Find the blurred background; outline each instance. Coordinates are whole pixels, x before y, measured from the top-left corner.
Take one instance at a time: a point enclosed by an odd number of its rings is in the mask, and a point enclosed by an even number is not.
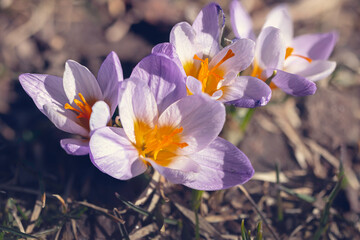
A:
[[[110,51],[115,51],[120,58],[125,78],[129,77],[134,66],[149,53],[154,45],[168,41],[171,28],[180,21],[192,22],[200,10],[211,1],[167,0],[0,0],[0,225],[19,229],[19,218],[24,228],[35,221],[29,218],[34,212],[34,205],[43,192],[60,194],[72,210],[79,210],[74,201],[87,201],[110,210],[114,208],[126,209],[113,193],[117,192],[126,199],[134,202],[145,187],[150,177],[142,176],[126,182],[118,181],[102,173],[93,166],[88,157],[69,156],[61,149],[59,141],[69,135],[55,128],[47,118],[42,114],[20,86],[18,76],[22,73],[43,73],[62,76],[66,59],[72,59],[86,66],[96,75],[101,63]],[[330,59],[337,62],[337,67],[332,76],[317,83],[318,89],[315,95],[301,98],[289,97],[280,92],[274,91],[271,103],[257,110],[245,134],[240,131],[239,126],[246,109],[229,109],[228,118],[222,136],[234,143],[250,158],[257,173],[245,187],[267,220],[282,239],[308,239],[315,231],[324,205],[323,198],[329,195],[336,183],[341,158],[344,165],[346,180],[334,202],[328,231],[324,239],[352,239],[360,233],[359,213],[360,145],[360,2],[356,0],[312,0],[292,1],[254,0],[241,2],[251,15],[258,33],[270,9],[280,3],[287,2],[294,21],[295,36],[307,33],[326,32],[336,30],[340,36]],[[74,234],[74,222],[64,217],[60,210],[61,203],[55,198],[49,198],[36,223],[29,233],[40,233],[48,229],[54,229],[47,235],[37,235],[49,239],[119,239],[121,234],[116,222],[90,207],[74,221],[78,232]],[[241,219],[245,219],[246,226],[253,231],[260,218],[243,193],[235,187],[220,193],[205,193],[202,208],[202,217],[224,238],[239,237]],[[192,236],[193,229],[191,222],[173,202],[189,207],[190,192],[182,186],[166,185],[166,193],[172,196],[170,203],[163,204],[161,212],[166,217],[183,220],[183,228],[168,227],[161,233],[156,229],[147,234],[137,235],[141,238],[176,239]],[[284,218],[281,222],[276,220],[278,186],[275,182],[275,164],[280,167],[280,183],[298,193],[313,196],[317,202],[309,203],[282,191]],[[134,234],[152,221],[144,221],[133,210],[123,214],[129,234]],[[229,1],[217,1],[226,12],[225,38],[232,39],[229,12]],[[203,237],[217,238],[207,229],[202,229]],[[10,239],[17,235],[2,232],[3,239]],[[268,229],[264,227],[264,236],[272,239]],[[211,216],[223,216],[216,220]],[[21,217],[14,217],[14,212]]]

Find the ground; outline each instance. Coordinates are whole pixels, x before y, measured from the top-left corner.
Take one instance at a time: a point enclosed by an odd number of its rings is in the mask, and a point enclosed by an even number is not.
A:
[[[108,53],[113,50],[118,54],[126,77],[130,75],[132,69],[144,56],[148,55],[155,44],[168,41],[170,31],[173,25],[181,21],[192,22],[201,8],[210,1],[139,0],[62,0],[0,0],[0,227],[0,239],[17,239],[21,231],[43,239],[119,239],[127,235],[132,239],[189,239],[194,237],[194,215],[191,211],[191,189],[165,182],[151,171],[129,181],[119,181],[104,174],[93,166],[88,156],[79,157],[67,155],[60,147],[58,140],[70,136],[59,130],[38,110],[19,84],[18,77],[20,73],[44,73],[62,76],[66,59],[73,59],[86,66],[95,73]],[[360,181],[360,47],[360,2],[353,0],[288,1],[295,25],[295,35],[336,30],[340,37],[331,58],[338,63],[335,72],[328,78],[317,83],[318,90],[313,96],[294,98],[274,90],[272,100],[267,106],[257,109],[245,133],[241,132],[239,126],[246,109],[229,109],[227,123],[221,135],[234,143],[249,157],[256,171],[255,177],[243,186],[216,192],[205,192],[201,203],[200,232],[202,238],[217,239],[241,239],[241,221],[245,219],[245,227],[255,234],[257,225],[263,217],[263,239],[312,239],[318,228],[328,199],[334,189],[339,191],[331,206],[322,239],[360,239]],[[253,17],[256,31],[260,29],[267,12],[279,3],[279,1],[242,1]],[[218,1],[227,15],[224,33],[226,38],[233,38],[228,15],[229,1]],[[138,209],[127,205],[128,201],[153,214],[148,218]],[[345,178],[342,184],[337,187],[342,164]],[[165,225],[159,230],[162,221],[165,217]],[[279,219],[279,212],[283,214],[283,220]],[[279,182],[275,180],[279,172]]]

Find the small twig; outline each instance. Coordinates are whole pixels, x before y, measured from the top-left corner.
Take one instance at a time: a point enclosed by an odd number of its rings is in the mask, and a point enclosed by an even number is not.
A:
[[[164,200],[165,202],[169,202],[169,198],[166,197],[164,191],[164,185],[166,181],[165,177],[163,176],[160,177],[159,191],[161,196]]]
[[[39,217],[42,210],[42,204],[40,200],[36,200],[33,211],[30,218],[30,223],[27,227],[25,232],[30,235],[35,227],[35,224]]]
[[[128,240],[130,240],[128,233],[123,223],[118,222],[118,225],[120,233],[123,239]],[[121,215],[118,209],[116,208],[114,208],[113,211],[114,215],[120,219],[122,219],[121,216]]]
[[[73,232],[75,240],[78,240],[77,232],[77,228],[76,221],[75,219],[71,219],[71,225]]]
[[[87,207],[89,207],[103,213],[107,216],[116,221],[117,222],[124,224],[125,222],[125,221],[109,213],[109,210],[104,208],[99,207],[93,204],[87,202],[81,201],[82,202],[77,202],[77,203]]]
[[[250,202],[252,204],[256,211],[260,216],[267,227],[274,238],[274,239],[278,240],[280,239],[275,232],[272,227],[267,221],[265,217],[264,217],[262,213],[258,208],[255,202],[244,187],[242,185],[238,185],[238,189],[242,191],[246,197]]]
[[[135,202],[135,205],[141,205],[145,203],[149,197],[153,192],[155,190],[159,183],[160,178],[160,174],[156,171],[155,171],[148,185]]]
[[[121,195],[116,192],[115,191],[115,196],[124,204],[128,207],[139,213],[143,215],[148,216],[152,215],[152,214],[128,201],[127,201],[120,196]],[[171,225],[178,225],[178,221],[174,219],[169,219],[165,218],[163,222]],[[156,216],[153,216],[153,220],[156,220]]]

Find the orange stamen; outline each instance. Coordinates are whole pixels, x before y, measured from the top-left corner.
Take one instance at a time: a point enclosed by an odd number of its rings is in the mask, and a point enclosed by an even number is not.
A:
[[[81,93],[79,93],[79,98],[82,100],[74,99],[74,103],[78,106],[79,109],[74,108],[74,107],[67,103],[64,106],[65,109],[72,110],[78,113],[77,119],[78,118],[84,118],[89,120],[92,112],[91,106],[89,105]]]
[[[288,57],[293,56],[298,57],[303,59],[309,62],[310,64],[312,61],[312,59],[308,57],[302,55],[296,54],[292,54],[292,53],[294,50],[294,48],[290,47],[289,46],[286,50],[285,61]]]
[[[181,136],[178,134],[182,134],[183,128],[182,127],[170,130],[169,128],[165,127],[160,128],[156,125],[152,129],[144,123],[140,122],[135,122],[135,133],[136,143],[135,145],[138,150],[140,155],[144,157],[152,158],[154,161],[158,160],[158,154],[163,151],[168,153],[175,152],[177,148],[183,148],[189,145],[184,142],[180,142]],[[170,163],[164,155],[163,155],[159,161],[161,161],[157,163],[164,166]]]
[[[202,91],[207,93],[211,95],[211,94],[217,90],[217,85],[223,78],[222,73],[220,73],[220,71],[216,72],[221,65],[226,61],[236,55],[234,53],[230,48],[225,55],[215,66],[210,69],[209,68],[209,61],[207,57],[205,60],[199,58],[195,53],[194,58],[196,60],[201,61],[201,66],[199,71],[196,77],[202,84]],[[215,79],[214,80],[209,82],[209,77],[211,76]]]
[[[231,49],[229,49],[224,57],[211,69],[211,73],[212,72],[216,69],[223,63],[227,60],[233,57],[234,55],[235,57],[235,55]]]

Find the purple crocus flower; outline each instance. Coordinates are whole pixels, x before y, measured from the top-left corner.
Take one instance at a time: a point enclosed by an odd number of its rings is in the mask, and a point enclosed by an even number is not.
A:
[[[303,35],[293,38],[293,24],[288,10],[285,5],[280,5],[272,10],[269,14],[256,42],[252,76],[258,77],[264,80],[272,75],[273,70],[277,70],[277,75],[273,78],[271,88],[279,88],[289,94],[296,96],[304,96],[314,94],[316,90],[315,82],[330,75],[336,67],[336,63],[327,60],[331,53],[337,40],[337,34],[332,32],[321,34],[309,34]],[[233,0],[230,7],[231,9],[230,14],[232,26],[236,37],[241,38],[253,38],[253,33],[250,18],[237,0]]]
[[[63,131],[81,136],[81,138],[67,138],[60,141],[62,147],[68,154],[75,155],[85,155],[89,153],[89,139],[92,132],[96,129],[107,125],[117,106],[119,97],[119,88],[123,78],[122,68],[118,57],[115,52],[111,52],[104,61],[99,70],[97,80],[94,76],[87,68],[72,60],[66,62],[63,78],[55,76],[43,74],[33,74],[27,73],[19,76],[20,83],[29,96],[32,98],[38,109],[50,119],[56,127]]]
[[[252,62],[254,55],[254,41],[247,39],[240,39],[221,49],[220,40],[225,19],[223,12],[219,5],[212,3],[203,8],[200,12],[192,25],[185,22],[181,22],[175,25],[170,34],[170,43],[174,45],[176,52],[172,51],[168,44],[160,44],[153,49],[153,53],[158,53],[167,54],[182,67],[187,78],[186,85],[189,95],[194,94],[206,93],[213,98],[222,102],[232,104],[239,107],[253,107],[265,105],[269,100],[271,96],[271,89],[263,82],[256,78],[248,76],[238,76],[239,72],[247,68]]]
[[[153,82],[158,83],[157,79],[167,76],[170,80],[172,76],[167,73],[155,71],[151,74],[138,69],[139,74],[145,74],[146,80],[133,77],[125,81],[119,107],[120,117],[123,128],[105,127],[96,130],[90,140],[90,157],[95,166],[105,173],[117,179],[126,180],[143,173],[150,165],[172,183],[182,184],[194,189],[203,190],[217,190],[227,188],[248,181],[252,176],[254,171],[248,158],[232,144],[221,138],[217,137],[223,126],[225,119],[225,108],[220,102],[216,101],[205,95],[196,95],[188,96],[178,99],[176,91],[171,91],[167,96],[162,90],[165,85],[170,86],[175,80],[171,80],[158,90]],[[165,57],[157,61],[160,67],[166,61]],[[152,55],[148,59],[156,60],[156,56]],[[162,68],[166,72],[173,67]],[[158,65],[149,61],[144,65],[151,64]]]

